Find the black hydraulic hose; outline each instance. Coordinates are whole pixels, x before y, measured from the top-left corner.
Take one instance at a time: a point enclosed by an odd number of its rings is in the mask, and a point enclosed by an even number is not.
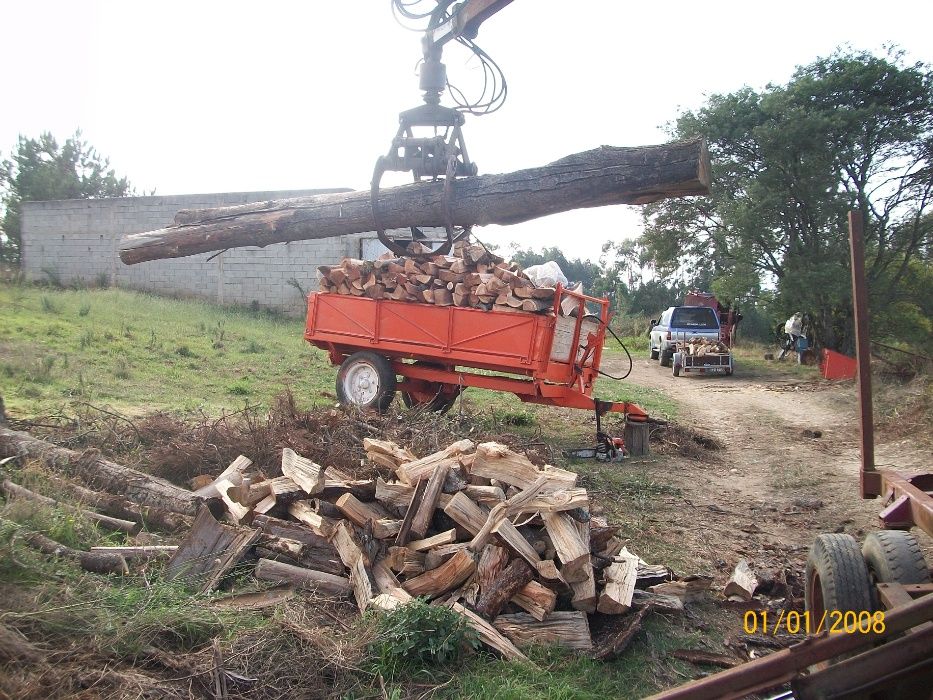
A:
[[[633,360],[627,348],[618,336],[614,332],[608,324],[603,321],[600,317],[594,314],[587,314],[583,316],[583,321],[589,318],[593,319],[602,324],[623,349],[629,361],[629,367],[625,374],[619,377],[614,376],[601,370],[597,370],[599,375],[618,381],[626,379],[631,373],[633,369]]]

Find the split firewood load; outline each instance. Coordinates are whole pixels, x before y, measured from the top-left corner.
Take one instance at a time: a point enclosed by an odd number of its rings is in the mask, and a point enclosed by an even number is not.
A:
[[[363,444],[368,460],[389,476],[360,481],[334,467],[325,468],[287,449],[283,450],[282,476],[266,478],[243,456],[199,492],[209,504],[224,505],[223,524],[213,516],[221,509],[203,507],[189,535],[166,564],[166,577],[185,580],[205,591],[213,589],[238,562],[255,561],[254,575],[259,579],[309,589],[321,595],[352,598],[361,612],[371,609],[389,610],[419,596],[460,612],[483,641],[508,659],[525,659],[519,646],[554,642],[577,650],[593,650],[590,615],[622,615],[667,601],[665,609],[677,609],[678,599],[643,590],[672,578],[666,567],[648,566],[624,547],[617,528],[590,514],[588,492],[577,484],[577,473],[548,465],[538,466],[500,443],[462,440],[422,458],[392,442],[366,438]]]
[[[318,268],[320,275],[320,291],[371,298],[490,310],[548,312],[553,308],[555,289],[551,287],[538,287],[523,272],[516,263],[509,263],[490,252],[482,245],[458,241],[449,255],[398,257],[387,254],[374,262],[346,258],[337,266],[322,266]]]
[[[681,349],[693,356],[704,356],[708,354],[721,354],[730,352],[728,346],[720,340],[715,340],[707,338],[693,337],[688,339],[685,343],[680,343]]]

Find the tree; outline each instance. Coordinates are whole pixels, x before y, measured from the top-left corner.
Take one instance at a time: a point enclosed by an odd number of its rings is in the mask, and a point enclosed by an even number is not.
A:
[[[82,140],[81,131],[77,131],[60,146],[50,132],[43,133],[37,140],[20,136],[10,158],[0,163],[0,203],[4,212],[0,221],[0,262],[18,265],[20,257],[22,202],[39,200],[116,197],[134,193],[126,177],[118,178],[109,165],[109,160],[99,155],[86,141]]]
[[[775,291],[771,309],[775,321],[797,310],[811,313],[818,342],[831,347],[852,347],[852,334],[846,211],[857,207],[862,213],[866,239],[868,280],[876,320],[891,303],[920,305],[925,299],[910,291],[907,278],[918,280],[918,267],[928,266],[931,241],[930,211],[933,200],[933,74],[924,64],[904,65],[901,54],[891,52],[883,58],[860,52],[840,51],[798,69],[786,86],[768,85],[761,93],[747,87],[728,95],[714,95],[701,110],[681,113],[672,132],[679,138],[705,136],[709,142],[714,176],[711,197],[666,201],[645,208],[646,230],[641,241],[659,272],[685,267],[711,272],[714,289],[726,291],[740,300],[759,298],[762,288]]]

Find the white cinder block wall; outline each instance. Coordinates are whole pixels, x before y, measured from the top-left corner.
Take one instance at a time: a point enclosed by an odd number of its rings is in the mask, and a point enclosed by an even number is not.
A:
[[[23,203],[22,269],[29,280],[41,280],[54,273],[65,284],[75,281],[93,284],[106,275],[107,284],[171,295],[196,296],[225,304],[257,305],[298,313],[304,312],[304,303],[298,291],[288,280],[295,279],[307,292],[317,289],[317,266],[335,263],[344,257],[362,257],[363,241],[375,238],[375,233],[357,234],[313,241],[302,241],[259,248],[235,248],[219,254],[214,253],[125,265],[118,258],[118,242],[122,235],[161,228],[171,224],[177,211],[186,208],[205,208],[347,190],[282,191],[27,202]]]

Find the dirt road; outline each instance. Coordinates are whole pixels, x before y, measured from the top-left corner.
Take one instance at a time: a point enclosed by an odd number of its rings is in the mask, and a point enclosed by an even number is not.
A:
[[[647,464],[654,478],[665,478],[677,485],[682,495],[680,504],[671,499],[657,516],[677,533],[679,546],[692,551],[696,568],[714,567],[726,577],[738,557],[748,557],[763,566],[779,566],[782,558],[802,572],[806,553],[815,536],[822,532],[848,532],[860,540],[877,526],[878,500],[862,500],[858,493],[858,433],[854,387],[850,382],[832,383],[738,368],[734,377],[683,376],[675,379],[670,370],[644,358],[637,358],[629,381],[665,392],[679,403],[678,423],[719,441],[723,447],[702,459],[665,458],[662,465]],[[912,440],[887,441],[879,434],[875,462],[906,469],[928,466],[930,452]]]

